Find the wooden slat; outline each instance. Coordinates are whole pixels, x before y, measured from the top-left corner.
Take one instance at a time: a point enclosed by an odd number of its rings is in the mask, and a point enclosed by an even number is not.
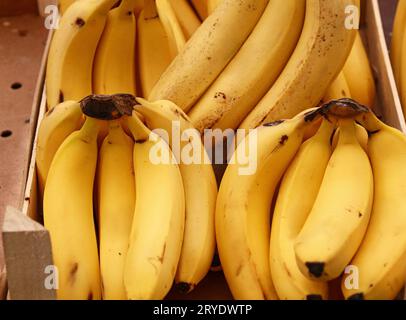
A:
[[[56,291],[45,288],[45,281],[48,274],[45,273],[46,267],[53,265],[49,233],[44,227],[12,207],[7,207],[3,228],[3,242],[6,259],[6,267],[8,271],[8,287],[10,295],[10,299],[17,300],[47,300],[56,298]]]

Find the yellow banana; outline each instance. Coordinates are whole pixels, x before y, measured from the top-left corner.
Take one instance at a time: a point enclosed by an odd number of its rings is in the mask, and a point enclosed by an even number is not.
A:
[[[138,17],[138,52],[139,74],[143,96],[145,97],[149,95],[152,89],[172,60],[168,37],[160,20],[156,9],[155,0],[147,0],[145,3],[145,7]]]
[[[79,102],[74,101],[67,101],[57,105],[46,113],[39,126],[36,148],[36,162],[37,174],[40,197],[42,199],[48,172],[55,154],[60,146],[67,137],[81,126],[82,113]]]
[[[101,299],[101,291],[98,252],[95,228],[93,217],[93,186],[96,168],[98,151],[97,146],[97,138],[99,130],[99,121],[88,117],[80,130],[73,133],[65,140],[58,150],[52,162],[49,172],[44,194],[44,224],[50,233],[54,263],[58,272],[58,286],[57,295],[58,299]]]
[[[170,0],[170,4],[171,4],[178,20],[184,35],[187,41],[193,34],[200,27],[201,23],[199,19],[191,6],[187,0]]]
[[[401,70],[401,65],[402,57],[404,54],[402,47],[404,41],[406,28],[406,0],[399,0],[397,6],[396,13],[393,26],[392,39],[391,46],[391,50],[390,54],[395,78],[399,90],[400,90]]]
[[[343,67],[352,47],[356,31],[352,29],[346,29],[347,18],[346,9],[352,6],[359,6],[359,0],[306,0],[306,15],[303,30],[298,43],[292,55],[285,68],[273,86],[243,122],[240,126],[243,129],[255,128],[262,123],[291,117],[305,109],[314,107],[319,103],[331,82],[335,79]],[[349,27],[358,28],[357,24]]]
[[[131,228],[135,205],[135,189],[133,163],[133,150],[134,144],[131,138],[125,134],[118,120],[109,122],[109,132],[101,147],[99,157],[97,180],[97,187],[99,230],[100,270],[101,274],[103,299],[108,300],[126,300],[126,295],[123,278],[125,261],[127,253]]]
[[[276,299],[277,297],[272,281],[269,261],[270,215],[272,200],[276,188],[285,170],[301,145],[305,128],[305,122],[302,115],[300,117],[280,123],[275,123],[255,129],[241,141],[233,155],[222,180],[217,200],[215,221],[217,245],[221,263],[228,285],[235,299]],[[246,173],[241,170],[249,168]]]
[[[170,0],[155,0],[159,18],[161,22],[168,37],[169,41],[170,50],[173,58],[184,48],[186,42],[186,38],[178,21],[174,10],[170,3]]]
[[[327,90],[324,95],[323,100],[324,102],[328,102],[331,100],[335,100],[343,98],[351,98],[350,91],[346,78],[343,72],[341,71],[333,82],[332,82]]]
[[[135,0],[122,0],[119,6],[109,12],[106,24],[96,52],[93,74],[93,85],[94,93],[99,94],[110,94],[123,93],[136,94],[135,63],[135,54],[136,26],[135,13],[134,15]]]
[[[272,222],[270,246],[270,264],[273,280],[277,294],[281,300],[327,299],[328,291],[327,283],[309,280],[303,275],[297,266],[294,249],[295,240],[303,226],[317,196],[332,150],[330,142],[335,126],[325,119],[315,136],[306,141],[300,148],[296,156],[283,177],[277,198]]]
[[[218,76],[224,68],[238,51],[251,32],[266,7],[268,0],[224,0],[208,19],[207,18],[186,45],[162,75],[148,96],[148,100],[152,101],[161,100],[170,100],[187,112],[197,100]]]
[[[136,111],[143,115],[149,128],[154,129],[163,129],[169,138],[168,142],[178,161],[185,191],[185,199],[186,219],[182,250],[176,277],[176,282],[182,291],[189,292],[205,277],[210,268],[214,253],[215,247],[214,217],[217,193],[217,184],[211,163],[202,143],[199,132],[194,128],[183,111],[170,101],[158,101],[151,103],[137,97],[137,101],[142,105],[136,106]],[[183,159],[185,150],[193,151],[194,159]],[[178,133],[180,137],[172,136],[173,131]],[[194,139],[189,143],[189,138]]]
[[[212,14],[217,7],[223,0],[207,0],[207,9],[208,15]]]
[[[58,0],[59,6],[59,11],[61,16],[63,15],[70,6],[73,3],[78,0]]]
[[[394,299],[406,282],[406,216],[405,191],[406,172],[405,168],[406,158],[406,138],[403,133],[380,122],[372,113],[365,115],[364,121],[360,121],[370,132],[368,151],[372,165],[375,183],[375,190],[373,207],[370,221],[366,235],[351,265],[358,269],[354,276],[358,276],[355,289],[348,285],[350,274],[345,274],[343,278],[342,289],[345,297],[349,299],[365,299],[369,300],[382,299]]]
[[[366,50],[363,43],[359,30],[356,35],[353,47],[345,64],[343,70],[343,72],[348,84],[350,93],[352,98],[362,104],[371,108],[374,106],[376,91],[376,89],[373,75]]]
[[[165,141],[146,127],[137,116],[128,117],[127,124],[135,140],[134,151],[134,161],[136,192],[136,202],[129,247],[125,265],[124,282],[128,299],[163,299],[170,289],[174,280],[181,251],[185,218],[185,206],[184,191],[181,174],[171,151]]]
[[[262,16],[253,31],[239,51],[220,75],[190,111],[189,116],[198,130],[202,131],[206,128],[219,128],[224,130],[229,128],[236,129],[241,122],[270,88],[281,72],[295,47],[303,26],[306,2],[302,0],[270,0]]]
[[[355,124],[353,120],[340,120],[340,135],[338,144],[332,155],[327,168],[318,194],[312,209],[306,221],[295,242],[295,252],[298,265],[302,273],[310,279],[331,280],[339,277],[353,257],[361,242],[366,230],[369,220],[373,197],[373,178],[371,166],[367,155],[358,142],[355,132]]]
[[[46,79],[47,108],[52,108],[59,103],[68,100],[79,100],[92,93],[92,70],[94,57],[97,45],[103,31],[109,9],[117,0],[87,0],[85,1],[77,1],[72,4],[60,20],[59,27],[55,32],[51,44],[47,62]]]

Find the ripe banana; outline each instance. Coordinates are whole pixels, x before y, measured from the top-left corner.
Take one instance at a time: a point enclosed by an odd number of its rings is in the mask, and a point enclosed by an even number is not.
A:
[[[217,185],[212,165],[203,145],[199,133],[192,125],[183,111],[170,101],[158,101],[151,103],[137,97],[137,101],[142,105],[136,106],[136,110],[144,117],[149,129],[163,129],[174,154],[178,161],[185,191],[185,199],[186,219],[182,250],[176,277],[176,282],[182,291],[189,292],[202,280],[210,269],[213,258],[215,247],[214,217],[217,193]],[[186,150],[191,151],[195,157],[194,159],[187,159],[183,157]],[[173,132],[179,136],[172,136]],[[189,137],[194,140],[189,141]]]
[[[184,231],[185,213],[185,206],[184,191],[181,174],[172,153],[164,140],[144,126],[139,118],[135,116],[127,118],[127,124],[135,140],[134,151],[134,161],[136,192],[136,204],[124,274],[124,283],[128,299],[163,299],[170,289],[174,280],[181,251]]]
[[[215,10],[217,7],[223,0],[207,0],[207,9],[208,15],[212,14]]]
[[[44,194],[44,224],[50,233],[54,263],[58,271],[58,286],[57,295],[58,299],[101,299],[101,291],[98,252],[93,213],[93,186],[97,161],[97,138],[99,130],[99,121],[88,117],[80,130],[73,133],[65,140],[58,150],[52,162],[49,172]]]
[[[152,89],[172,60],[168,37],[161,22],[156,9],[155,0],[147,0],[144,9],[140,14],[138,18],[138,54],[139,72],[142,94],[145,97],[149,95]]]
[[[72,132],[79,129],[82,123],[82,114],[80,104],[75,101],[67,101],[57,105],[46,113],[39,126],[36,148],[36,165],[40,199],[42,199],[48,172],[55,154],[62,143]]]
[[[268,0],[224,0],[210,17],[206,19],[186,45],[163,74],[148,96],[148,100],[152,101],[161,100],[170,100],[187,112],[197,100],[212,83],[238,51],[253,29],[265,9]]]
[[[335,79],[343,67],[352,47],[356,31],[352,29],[346,29],[346,9],[353,5],[359,6],[359,0],[306,0],[306,15],[303,30],[295,50],[285,68],[274,85],[243,122],[240,126],[243,129],[255,128],[262,123],[291,117],[305,109],[314,107],[319,103],[331,82]]]
[[[77,1],[75,0],[58,0],[59,6],[59,11],[61,16],[63,15],[73,2]]]
[[[306,221],[295,242],[295,252],[298,265],[302,273],[310,279],[331,280],[336,278],[340,275],[351,260],[359,246],[365,233],[369,220],[373,197],[373,178],[371,166],[367,155],[358,142],[355,132],[355,124],[353,120],[340,120],[340,134],[338,144],[332,155],[327,168],[318,194],[312,209]]]
[[[208,14],[207,7],[207,1],[209,0],[190,0],[194,8],[198,14],[201,21],[203,21],[207,18]]]
[[[270,231],[270,211],[275,190],[284,172],[300,147],[305,129],[305,122],[302,115],[294,119],[263,126],[251,132],[239,144],[233,155],[222,180],[217,200],[215,221],[217,245],[221,264],[230,289],[234,298],[243,300],[272,299],[277,299],[271,276],[269,257]],[[246,168],[251,163],[250,171],[245,176],[241,170]],[[243,161],[243,155],[247,156],[247,161]]]
[[[193,34],[200,27],[201,23],[199,19],[190,5],[187,0],[170,0],[170,3],[176,15],[177,20],[178,20],[184,35],[187,41]]]
[[[270,0],[262,16],[253,31],[239,51],[229,64],[192,109],[189,113],[190,118],[198,130],[202,131],[206,128],[219,128],[223,130],[230,128],[236,129],[247,114],[251,111],[270,88],[277,78],[284,67],[296,45],[302,29],[306,4],[305,0]]]
[[[93,85],[94,93],[99,94],[110,94],[123,93],[136,94],[135,63],[136,20],[134,12],[135,0],[122,0],[119,6],[108,13],[107,22],[98,46],[94,62],[93,79]]]
[[[155,0],[159,18],[161,22],[168,37],[169,41],[170,50],[173,58],[185,47],[186,40],[181,27],[178,21],[174,10],[170,3],[170,0]]]
[[[347,81],[349,87],[349,91],[353,99],[362,104],[371,108],[374,106],[376,91],[374,79],[371,67],[369,61],[359,30],[356,35],[353,47],[345,64],[343,70],[344,75]]]
[[[351,264],[358,268],[358,288],[353,289],[346,284],[346,274],[343,278],[342,289],[345,297],[349,299],[394,299],[406,282],[406,222],[405,191],[406,172],[405,168],[406,158],[406,137],[401,132],[382,123],[370,112],[360,121],[370,132],[368,151],[374,173],[375,187],[374,202],[370,221],[366,235],[356,255]]]
[[[84,1],[77,1],[72,4],[60,20],[59,27],[55,32],[51,44],[47,62],[46,79],[47,107],[52,108],[59,103],[68,100],[79,100],[92,93],[92,70],[94,57],[97,45],[104,28],[107,15],[109,10],[116,0],[88,0]]]
[[[393,28],[391,48],[390,54],[395,78],[399,90],[400,90],[401,72],[401,63],[404,52],[402,49],[403,42],[404,42],[406,26],[406,0],[399,0],[398,2]]]
[[[123,278],[125,261],[127,253],[131,228],[135,205],[135,189],[133,163],[133,150],[134,144],[131,138],[125,134],[120,124],[119,120],[109,122],[109,132],[102,145],[99,156],[97,183],[97,188],[99,232],[100,268],[102,284],[103,299],[108,300],[126,300],[126,295]]]
[[[343,73],[342,70],[333,82],[332,82],[327,90],[324,95],[323,100],[324,102],[328,102],[332,100],[335,100],[343,98],[351,98],[350,91],[346,78]]]
[[[272,222],[270,246],[270,264],[274,285],[280,300],[327,299],[328,289],[326,282],[309,281],[301,272],[297,266],[294,249],[295,240],[304,224],[317,196],[332,151],[330,140],[334,130],[334,125],[325,119],[315,136],[306,141],[300,148],[292,163],[284,175],[277,198]]]

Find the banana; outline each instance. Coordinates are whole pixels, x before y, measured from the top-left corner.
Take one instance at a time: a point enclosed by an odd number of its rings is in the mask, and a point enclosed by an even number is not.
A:
[[[200,27],[201,23],[199,19],[190,5],[187,0],[170,0],[170,3],[176,15],[177,20],[178,20],[184,35],[187,41],[193,34]]]
[[[138,52],[139,74],[141,84],[142,94],[145,97],[149,95],[152,89],[172,60],[168,37],[160,20],[156,9],[155,0],[147,0],[145,3],[145,7],[138,17]]]
[[[169,1],[171,0],[155,0],[158,13],[160,21],[161,21],[165,31],[168,37],[169,41],[170,50],[173,58],[175,58],[178,53],[185,47],[186,39],[179,22],[178,21],[174,10]]]
[[[364,150],[366,153],[368,150],[368,142],[369,136],[367,130],[362,126],[358,124],[356,124],[355,132],[356,136],[357,139],[360,145]],[[340,129],[338,127],[334,134],[332,142],[332,149],[334,150],[338,144]]]
[[[404,40],[405,36],[404,36],[406,29],[406,0],[399,0],[397,6],[396,13],[393,26],[392,38],[390,55],[394,73],[395,79],[398,86],[398,90],[400,90],[401,70],[401,64],[403,53],[402,47]]]
[[[373,107],[375,101],[376,89],[373,75],[366,50],[363,43],[359,30],[356,35],[353,47],[345,64],[343,70],[343,72],[348,84],[350,93],[352,98],[362,104],[371,108]]]
[[[169,100],[173,102],[183,110],[187,112],[197,100],[218,76],[237,52],[252,31],[267,5],[268,0],[224,0],[217,8],[214,13],[207,18],[166,70],[154,87],[152,91],[148,96],[148,101]]]
[[[73,133],[65,140],[58,150],[52,162],[49,172],[44,194],[44,224],[50,233],[54,263],[58,271],[58,286],[57,295],[58,299],[101,299],[101,291],[98,252],[93,213],[93,186],[97,161],[97,138],[99,130],[99,121],[88,117],[80,130]]]
[[[61,16],[63,15],[70,6],[70,5],[76,1],[77,0],[58,0],[59,6],[59,11]]]
[[[170,101],[158,101],[151,103],[143,99],[136,98],[141,105],[136,105],[136,111],[143,115],[149,128],[154,129],[163,129],[169,136],[168,142],[178,161],[185,191],[186,222],[181,255],[176,276],[176,282],[182,291],[189,292],[202,280],[210,269],[214,254],[215,242],[214,217],[217,193],[217,185],[212,165],[203,145],[199,133],[192,125],[183,111]],[[192,153],[197,156],[192,163],[182,157],[184,150],[196,150]],[[172,136],[172,132],[178,131],[179,137]],[[194,139],[189,143],[189,138]],[[177,148],[179,152],[175,152]]]
[[[68,100],[79,100],[92,93],[92,70],[94,57],[97,45],[103,31],[109,9],[113,6],[116,0],[87,0],[85,1],[77,1],[73,3],[62,17],[59,24],[59,28],[55,31],[50,48],[47,61],[46,78],[47,108],[52,108],[59,103]]]
[[[103,299],[108,300],[126,300],[126,295],[123,277],[125,261],[127,253],[131,228],[135,205],[135,189],[133,163],[133,150],[134,144],[131,138],[125,134],[118,119],[109,123],[109,132],[102,145],[99,156],[97,183],[97,187],[99,231],[100,268],[102,283]]]
[[[352,47],[356,31],[352,29],[346,29],[345,24],[347,17],[345,11],[351,5],[359,6],[359,0],[306,0],[306,15],[303,30],[296,48],[286,66],[276,82],[255,108],[250,113],[240,126],[243,129],[255,128],[261,124],[279,119],[290,118],[305,109],[314,107],[319,103],[330,84],[337,76],[343,67]]]
[[[79,129],[82,123],[82,114],[80,104],[75,101],[67,101],[57,105],[46,113],[39,126],[36,148],[36,162],[37,174],[40,197],[42,199],[46,181],[50,166],[55,154],[62,143],[70,134]]]
[[[275,81],[284,67],[296,45],[302,29],[306,4],[305,0],[270,0],[262,16],[253,31],[239,51],[220,75],[190,111],[189,116],[198,130],[202,131],[206,128],[219,128],[224,130],[229,128],[236,129],[241,122],[267,92]]]
[[[404,114],[406,114],[406,62],[405,56],[406,50],[406,36],[403,37],[402,48],[400,65],[399,78],[398,84],[399,90],[399,94]],[[406,30],[406,26],[404,29]]]
[[[181,250],[184,231],[185,211],[184,191],[181,174],[172,153],[165,141],[146,127],[137,116],[128,117],[127,124],[133,135],[135,141],[134,150],[134,163],[136,187],[136,202],[133,222],[130,237],[130,243],[125,264],[124,275],[124,283],[128,299],[163,299],[171,288],[176,272]]]
[[[198,14],[201,21],[204,21],[208,16],[207,0],[193,0],[189,1],[191,2],[194,8]]]
[[[340,135],[338,144],[332,155],[327,168],[318,194],[312,209],[302,229],[296,239],[294,248],[298,265],[302,273],[310,279],[327,280],[335,279],[340,275],[351,260],[359,246],[365,233],[369,220],[373,197],[373,178],[371,166],[367,154],[358,143],[355,132],[355,124],[353,120],[340,120]]]
[[[300,147],[305,129],[305,123],[303,115],[291,120],[269,124],[254,130],[241,141],[233,155],[222,180],[217,200],[215,220],[217,246],[222,267],[228,284],[234,298],[243,300],[272,299],[277,299],[271,276],[269,257],[270,231],[270,214],[272,201],[275,190],[284,172]],[[250,172],[241,172],[251,163]],[[243,161],[242,155],[246,156],[249,161]],[[255,168],[251,164],[256,164]]]
[[[212,14],[217,7],[223,0],[207,0],[207,9],[208,15]]]
[[[119,6],[108,13],[106,25],[98,45],[94,63],[93,78],[93,91],[97,94],[110,94],[123,93],[136,94],[135,63],[136,20],[134,12],[135,0],[122,0]]]
[[[328,102],[332,100],[335,100],[343,98],[351,98],[350,91],[346,78],[343,72],[341,71],[334,81],[332,82],[327,90],[324,95],[323,100],[324,102]]]
[[[317,196],[332,151],[330,140],[334,130],[334,125],[325,119],[315,136],[306,141],[300,148],[296,156],[283,177],[277,198],[272,222],[270,244],[270,264],[272,276],[276,291],[281,300],[327,299],[328,293],[327,283],[309,280],[303,275],[297,266],[294,249],[295,240],[303,226]]]
[[[406,158],[406,138],[403,133],[380,122],[373,114],[369,113],[360,121],[370,132],[368,151],[373,170],[375,182],[375,190],[373,207],[370,221],[366,235],[351,265],[358,268],[358,288],[348,287],[346,279],[347,275],[343,276],[342,290],[346,299],[366,299],[370,300],[381,299],[394,299],[406,282],[406,222],[405,191],[406,172],[405,168]]]

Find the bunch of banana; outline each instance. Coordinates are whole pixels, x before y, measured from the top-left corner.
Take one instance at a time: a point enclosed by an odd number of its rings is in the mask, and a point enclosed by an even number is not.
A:
[[[404,112],[406,109],[406,94],[404,93],[406,88],[406,65],[405,61],[406,47],[406,38],[405,34],[406,28],[406,0],[399,0],[398,2],[393,28],[391,48],[391,59],[393,67],[394,74],[402,105]]]
[[[223,0],[213,13],[205,20],[185,46],[161,76],[147,97],[149,101],[163,100],[170,100],[187,112],[224,69],[246,40],[261,16],[269,0]]]
[[[44,194],[43,206],[45,227],[50,231],[55,264],[59,272],[58,299],[160,299],[165,298],[175,280],[181,291],[186,293],[194,289],[203,279],[210,269],[215,249],[214,217],[217,194],[217,186],[211,162],[199,134],[183,111],[169,101],[159,101],[152,103],[140,98],[133,114],[132,110],[137,101],[132,95],[91,95],[80,102],[70,101],[58,105],[50,111],[41,124],[37,148],[37,168]],[[99,149],[97,141],[104,122],[108,122],[107,135]],[[192,158],[188,157],[191,151],[195,152]],[[96,242],[96,229],[99,237]]]
[[[262,16],[251,34],[236,55],[219,76],[189,112],[190,117],[196,127],[202,131],[206,128],[218,128],[224,130],[229,128],[236,129],[241,122],[270,88],[277,78],[284,67],[296,45],[302,29],[306,4],[305,0],[270,0]],[[285,21],[291,21],[288,25]]]
[[[216,209],[216,236],[220,259],[229,286],[235,299],[329,299],[330,281],[342,278],[342,292],[346,299],[394,299],[406,281],[406,234],[401,213],[404,208],[401,203],[406,191],[402,186],[403,173],[399,166],[406,151],[406,137],[396,129],[389,127],[378,120],[369,109],[349,99],[342,99],[327,103],[319,108],[307,111],[289,120],[273,122],[251,131],[238,145],[227,168],[220,186]],[[357,279],[347,279],[346,266],[358,268]],[[247,175],[241,173],[250,161],[256,161],[256,170]],[[249,160],[243,161],[241,155],[248,155]],[[351,286],[351,281],[355,281],[359,286]]]

